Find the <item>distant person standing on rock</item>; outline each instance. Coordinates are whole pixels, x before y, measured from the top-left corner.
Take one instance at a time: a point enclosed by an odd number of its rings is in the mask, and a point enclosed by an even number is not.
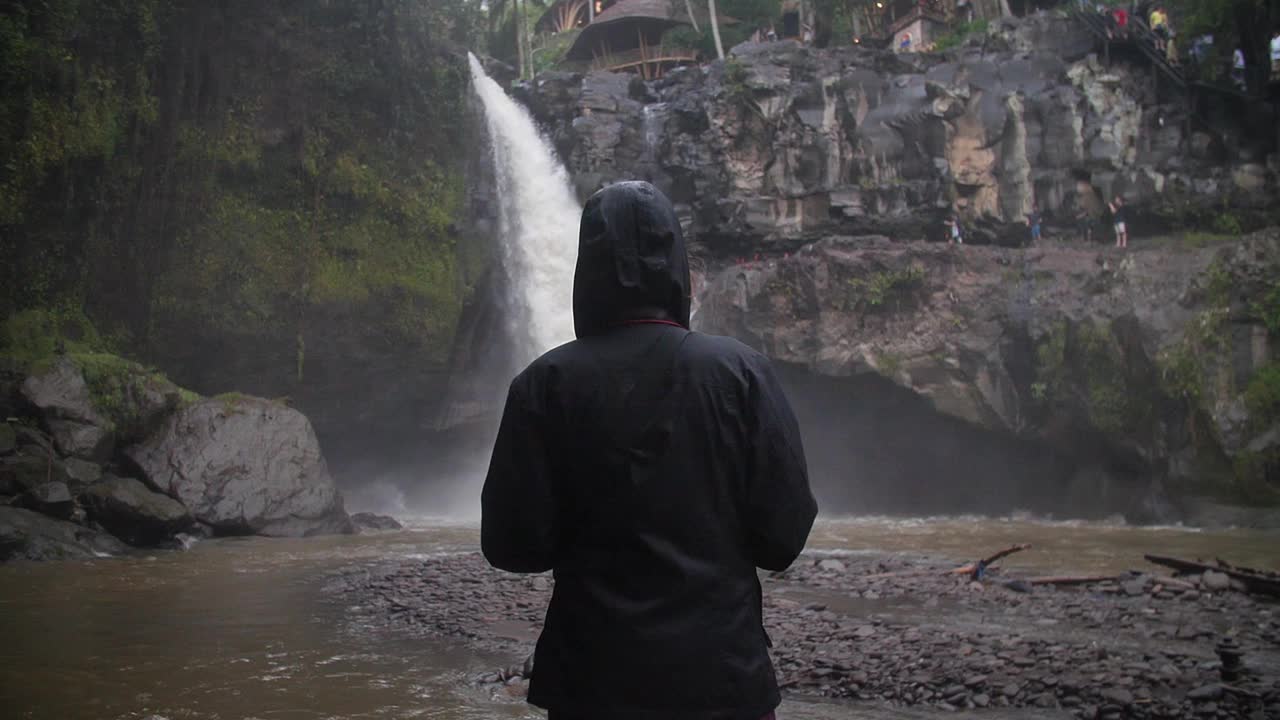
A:
[[[945,222],[948,232],[948,244],[963,244],[963,232],[958,217],[954,215],[950,215]]]
[[[1034,245],[1040,242],[1041,238],[1041,229],[1042,215],[1037,203],[1033,203],[1032,210],[1027,216],[1027,225],[1030,230],[1030,244]]]
[[[1081,206],[1077,208],[1075,215],[1077,230],[1081,237],[1081,240],[1087,244],[1092,242],[1093,222],[1090,212],[1085,207]]]
[[[1164,51],[1167,41],[1169,28],[1168,27],[1168,15],[1162,6],[1157,6],[1150,14],[1149,24],[1150,28],[1157,38],[1156,45],[1159,50]]]
[[[1123,199],[1117,195],[1108,206],[1113,216],[1114,229],[1116,237],[1116,248],[1127,248],[1127,228],[1125,220],[1125,211]]]
[[[493,567],[520,573],[554,572],[554,589],[534,658],[528,702],[549,710],[549,720],[753,720],[772,717],[780,697],[762,620],[762,593],[756,570],[784,571],[802,550],[816,513],[797,422],[768,359],[733,339],[689,332],[691,282],[682,229],[669,200],[649,183],[629,182],[608,186],[587,200],[582,216],[572,300],[576,339],[542,355],[512,381],[482,495],[482,551]]]
[[[1129,31],[1129,15],[1127,10],[1123,8],[1116,8],[1112,10],[1115,27],[1115,36],[1120,39],[1126,38]]]

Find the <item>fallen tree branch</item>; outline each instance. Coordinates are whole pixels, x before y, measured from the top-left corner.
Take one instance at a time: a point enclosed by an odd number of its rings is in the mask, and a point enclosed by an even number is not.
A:
[[[1012,554],[1029,549],[1031,545],[1027,543],[1022,543],[1003,549],[984,559],[977,562],[968,564],[949,571],[949,574],[973,574],[980,568],[988,568],[996,562]]]
[[[1027,579],[1026,582],[1032,585],[1049,585],[1058,586],[1088,584],[1119,581],[1120,576],[1114,575],[1073,575],[1071,576],[1053,576]]]

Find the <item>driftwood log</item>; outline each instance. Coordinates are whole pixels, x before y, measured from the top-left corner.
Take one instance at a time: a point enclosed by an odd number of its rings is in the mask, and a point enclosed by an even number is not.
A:
[[[1118,581],[1120,576],[1112,574],[1110,575],[1082,575],[1054,576],[1035,578],[1031,578],[1025,581],[1032,585],[1049,585],[1060,586],[1089,584]]]
[[[1280,597],[1280,574],[1274,572],[1234,566],[1219,559],[1214,564],[1193,560],[1147,554],[1143,556],[1148,562],[1170,568],[1180,573],[1189,574],[1197,574],[1209,571],[1219,572],[1242,583],[1249,592],[1268,595],[1274,597]]]

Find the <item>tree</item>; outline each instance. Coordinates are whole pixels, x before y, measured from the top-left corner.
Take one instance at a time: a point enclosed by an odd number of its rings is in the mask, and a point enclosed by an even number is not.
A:
[[[1224,67],[1234,49],[1240,48],[1245,56],[1247,69],[1246,78],[1249,90],[1255,94],[1264,94],[1269,74],[1269,46],[1272,29],[1280,22],[1280,3],[1275,0],[1170,0],[1166,3],[1174,29],[1185,42],[1205,34],[1213,35],[1216,58],[1210,61]]]
[[[718,58],[723,61],[725,56],[719,28],[718,18],[715,0],[708,0],[709,8],[710,23],[712,30]]]
[[[693,28],[695,32],[701,32],[698,21],[694,12],[692,4],[692,0],[684,0],[685,8]]]

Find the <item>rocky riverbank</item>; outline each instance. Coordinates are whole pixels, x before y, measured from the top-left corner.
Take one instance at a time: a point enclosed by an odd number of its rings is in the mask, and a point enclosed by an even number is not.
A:
[[[130,546],[187,545],[192,537],[236,535],[303,536],[354,531],[308,418],[284,403],[236,394],[205,398],[181,389],[159,374],[118,357],[100,353],[60,352],[0,375],[0,464],[0,560],[76,559],[118,554]]]
[[[790,571],[764,576],[765,621],[779,677],[787,693],[942,709],[1025,708],[1029,713],[1064,712],[1081,718],[1168,717],[1270,717],[1280,713],[1280,617],[1277,605],[1241,593],[1216,573],[1175,579],[1160,573],[1132,573],[1107,581],[1060,587],[1033,583],[1034,578],[992,570],[980,581],[948,572],[955,564],[917,556],[881,555],[833,556],[805,555]],[[512,666],[474,678],[518,697],[525,691],[529,657],[554,583],[549,576],[516,576],[492,570],[476,552],[403,561],[341,573],[328,585],[335,601],[345,604],[355,621],[400,632],[455,639],[473,648],[508,654]],[[1234,657],[1242,658],[1242,669],[1232,669]]]

